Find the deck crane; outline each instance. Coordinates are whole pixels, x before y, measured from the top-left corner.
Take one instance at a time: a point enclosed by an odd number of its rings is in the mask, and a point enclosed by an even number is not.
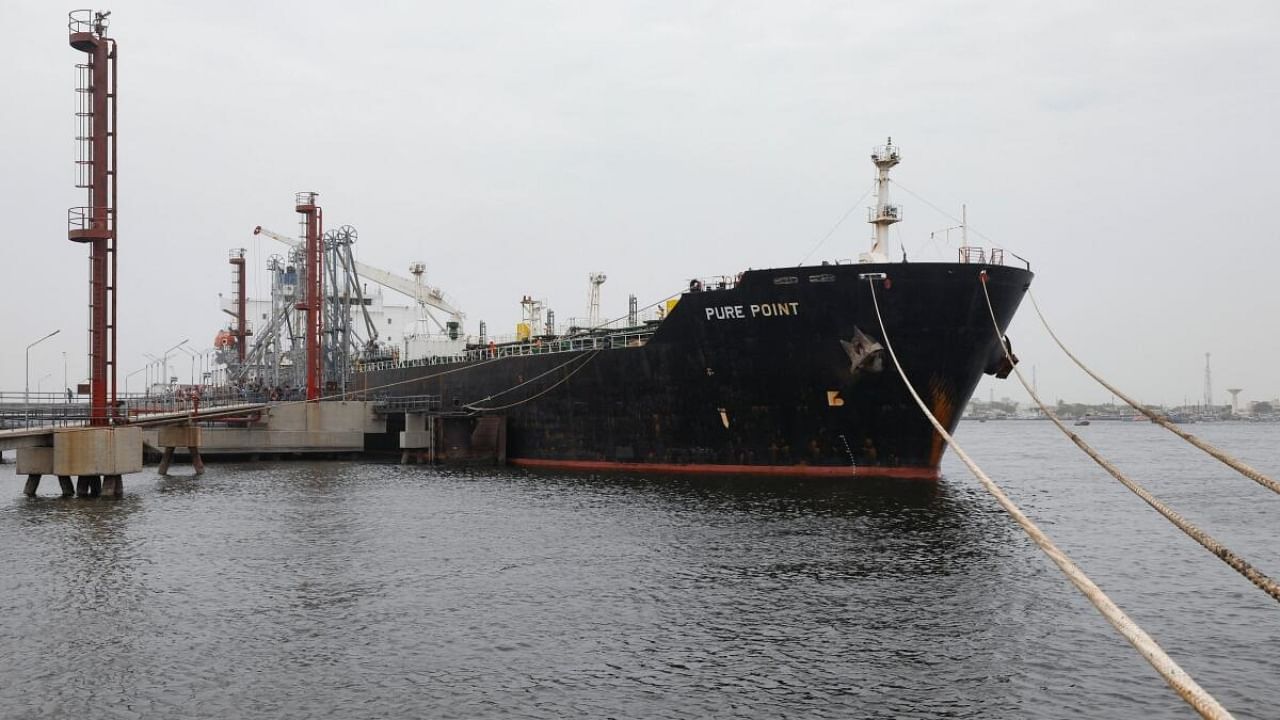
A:
[[[410,297],[421,306],[423,314],[433,322],[441,332],[448,332],[454,336],[460,331],[464,313],[448,302],[439,288],[430,286],[425,283],[425,265],[420,262],[411,263],[410,270],[414,277],[412,280],[355,260],[354,267],[359,277],[365,278],[377,284]],[[291,247],[295,247],[301,242],[297,239],[278,233],[259,225],[253,231],[255,235],[264,235]],[[448,316],[447,325],[441,322],[426,308],[434,308]]]

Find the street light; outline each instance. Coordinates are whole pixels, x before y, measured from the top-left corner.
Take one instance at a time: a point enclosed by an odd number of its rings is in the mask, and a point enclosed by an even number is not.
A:
[[[149,353],[143,353],[150,361],[145,367],[148,372],[144,378],[145,386],[144,392],[148,396],[150,395],[153,379],[150,371],[151,367],[156,366],[160,361],[160,359]]]
[[[189,378],[189,382],[192,386],[197,385],[195,370],[197,359],[200,355],[189,348],[183,347],[179,347],[180,350],[191,358],[191,368]]]
[[[29,419],[29,356],[31,348],[56,335],[61,331],[57,329],[47,335],[29,344],[26,348],[26,361],[24,369],[24,411]]]
[[[66,401],[69,405],[71,398],[70,390],[68,382],[67,361],[67,354],[65,350],[62,353],[64,361],[64,381],[63,386],[66,393]]]
[[[133,376],[139,373],[149,369],[150,363],[130,373],[126,377],[125,392],[126,396],[130,395],[129,394],[128,387],[129,379]]]
[[[164,383],[167,387],[169,383],[169,374],[167,362],[167,359],[171,353],[189,342],[189,339],[185,339],[164,352],[162,356],[163,360]]]

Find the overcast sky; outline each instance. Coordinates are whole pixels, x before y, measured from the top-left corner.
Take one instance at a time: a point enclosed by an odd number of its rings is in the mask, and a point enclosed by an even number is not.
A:
[[[953,259],[959,236],[929,238],[953,222],[901,188],[955,214],[967,203],[973,243],[995,243],[1032,260],[1037,298],[1061,337],[1102,374],[1147,402],[1178,403],[1202,396],[1205,352],[1212,352],[1216,402],[1234,385],[1254,400],[1280,396],[1280,221],[1273,216],[1280,190],[1280,5],[1271,0],[1220,2],[997,2],[803,3],[681,2],[267,3],[226,0],[210,3],[115,1],[110,32],[120,43],[120,378],[182,339],[203,350],[225,322],[217,297],[231,289],[227,250],[245,246],[256,271],[249,293],[266,295],[265,260],[279,249],[250,235],[255,224],[294,233],[293,192],[318,190],[328,225],[355,225],[359,260],[402,273],[416,259],[467,313],[467,331],[511,332],[524,294],[545,297],[561,319],[585,314],[588,272],[604,271],[603,316],[624,315],[629,292],[646,304],[683,287],[688,278],[801,262],[872,183],[868,150],[891,134],[905,158],[894,173],[907,220],[894,228],[894,257]],[[67,46],[66,9],[51,2],[0,0],[3,45],[0,150],[5,350],[0,351],[0,388],[22,390],[25,345],[56,328],[62,333],[32,350],[31,388],[59,389],[65,351],[72,384],[86,375],[87,247],[66,240],[66,208],[85,202],[73,185],[73,65],[84,57]],[[1049,400],[1105,401],[1109,398],[1053,347],[1028,301],[1010,329],[1015,348]],[[809,259],[854,258],[871,244],[860,208]],[[1013,380],[980,386],[979,397],[1026,399]],[[189,361],[172,361],[185,382]]]

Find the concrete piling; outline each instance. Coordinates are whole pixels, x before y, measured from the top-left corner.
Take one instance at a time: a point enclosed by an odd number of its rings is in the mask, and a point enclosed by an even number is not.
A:
[[[405,430],[400,433],[400,446],[402,450],[401,464],[409,464],[411,460],[421,464],[425,453],[429,462],[434,462],[435,438],[436,433],[435,422],[436,418],[425,413],[405,412]]]
[[[110,498],[118,498],[123,496],[123,481],[121,475],[107,475],[102,477],[100,493],[104,496]]]
[[[158,445],[163,448],[163,456],[157,473],[162,476],[167,475],[175,452],[177,447],[188,447],[195,476],[204,473],[204,465],[199,450],[201,443],[201,428],[194,425],[180,425],[178,426],[166,426],[159,429],[158,438]]]
[[[162,458],[157,471],[158,475],[163,476],[167,476],[169,467],[172,461],[175,451],[175,447],[164,447]]]
[[[102,476],[98,475],[82,475],[77,478],[76,495],[80,497],[99,497],[102,493]]]

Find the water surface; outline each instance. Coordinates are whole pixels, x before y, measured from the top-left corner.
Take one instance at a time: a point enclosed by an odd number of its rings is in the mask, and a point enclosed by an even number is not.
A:
[[[11,476],[0,493],[0,716],[7,718],[119,717],[259,718],[736,717],[1032,718],[1194,716],[1009,520],[950,453],[942,482],[807,481],[575,475],[337,462],[212,465],[202,478],[128,475],[124,500],[61,500],[49,478],[35,501],[21,496],[21,479]],[[1240,718],[1273,717],[1280,704],[1280,608],[1097,469],[1045,422],[965,423],[957,438],[1028,513],[1204,686]],[[1280,550],[1273,538],[1280,499],[1149,423],[1098,423],[1079,430],[1164,499],[1266,571],[1280,575]],[[1280,474],[1280,425],[1214,424],[1192,428],[1272,475]]]

